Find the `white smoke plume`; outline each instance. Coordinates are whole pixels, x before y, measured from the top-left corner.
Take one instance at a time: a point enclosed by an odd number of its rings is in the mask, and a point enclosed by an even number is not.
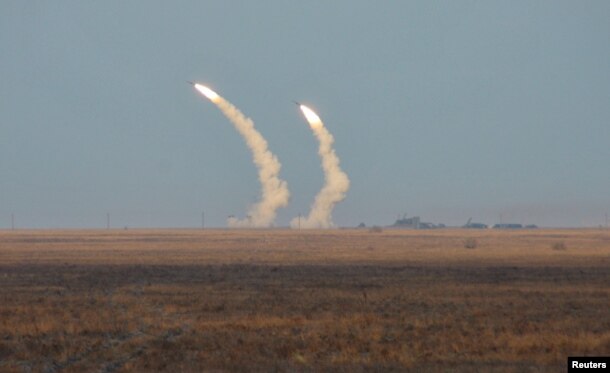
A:
[[[317,114],[305,105],[299,105],[319,143],[319,148],[318,153],[321,159],[325,182],[322,188],[316,196],[308,216],[302,219],[296,218],[291,221],[291,227],[296,228],[329,228],[334,226],[332,219],[332,212],[336,204],[343,200],[345,197],[350,185],[350,181],[346,173],[342,171],[339,164],[340,162],[333,148],[334,138],[326,128]]]
[[[278,176],[282,165],[277,158],[268,148],[267,140],[255,129],[253,121],[248,118],[233,105],[210,89],[200,84],[194,84],[195,88],[214,103],[231,122],[244,139],[253,156],[253,161],[258,170],[258,175],[262,190],[260,201],[250,207],[247,218],[242,220],[232,217],[228,218],[228,225],[232,227],[262,228],[271,227],[275,219],[277,209],[288,204],[290,194],[288,188],[287,183]]]

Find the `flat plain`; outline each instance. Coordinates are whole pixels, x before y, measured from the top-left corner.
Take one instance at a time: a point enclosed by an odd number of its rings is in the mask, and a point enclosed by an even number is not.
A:
[[[520,230],[510,231],[450,229],[436,230],[331,230],[321,231],[275,230],[98,230],[0,231],[0,372],[111,372],[338,371],[449,371],[548,372],[564,371],[569,355],[610,355],[610,230]]]

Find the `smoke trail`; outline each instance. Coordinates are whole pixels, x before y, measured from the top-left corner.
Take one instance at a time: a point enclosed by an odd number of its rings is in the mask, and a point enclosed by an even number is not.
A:
[[[340,162],[333,148],[334,138],[326,128],[317,114],[305,105],[299,105],[319,143],[318,153],[321,159],[324,174],[325,184],[316,196],[308,216],[303,219],[294,218],[291,222],[292,228],[329,228],[333,226],[332,217],[332,212],[336,204],[344,199],[350,185],[348,175],[342,171],[339,165]]]
[[[194,84],[195,88],[214,103],[233,124],[237,131],[241,134],[252,154],[254,162],[258,170],[258,176],[262,188],[260,201],[249,208],[248,217],[242,220],[232,217],[228,218],[228,225],[232,227],[251,227],[262,228],[272,226],[276,215],[276,210],[287,205],[289,200],[289,191],[286,182],[278,177],[281,167],[280,163],[275,155],[269,151],[267,142],[264,138],[254,127],[254,123],[229,102],[210,89],[200,84]]]

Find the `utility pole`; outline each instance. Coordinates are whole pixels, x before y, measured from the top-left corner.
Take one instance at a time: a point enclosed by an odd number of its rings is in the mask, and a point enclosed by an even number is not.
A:
[[[205,229],[205,213],[206,212],[202,211],[201,218],[201,226],[202,230]]]
[[[14,213],[11,213],[11,230],[15,230],[15,226]]]
[[[107,215],[107,227],[106,227],[108,231],[110,228],[110,213],[105,214]]]

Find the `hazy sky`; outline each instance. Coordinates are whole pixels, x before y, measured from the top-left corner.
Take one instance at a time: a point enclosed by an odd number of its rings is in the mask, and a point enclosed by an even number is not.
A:
[[[470,217],[486,223],[504,222],[533,223],[545,226],[596,226],[603,223],[610,206],[610,1],[603,1],[299,1],[42,1],[2,0],[0,8],[0,228],[10,227],[10,213],[14,213],[17,227],[104,227],[110,211],[113,226],[198,226],[204,209],[208,226],[224,226],[228,214],[242,215],[259,194],[257,175],[243,140],[216,107],[196,93],[185,81],[193,80],[208,84],[250,116],[283,165],[281,176],[288,181],[292,196],[290,206],[279,211],[277,225],[285,225],[300,212],[306,213],[322,182],[316,141],[292,100],[306,102],[316,109],[335,137],[337,153],[353,184],[346,200],[335,209],[334,220],[338,225],[392,224],[398,213],[421,216],[423,220],[461,225]]]

